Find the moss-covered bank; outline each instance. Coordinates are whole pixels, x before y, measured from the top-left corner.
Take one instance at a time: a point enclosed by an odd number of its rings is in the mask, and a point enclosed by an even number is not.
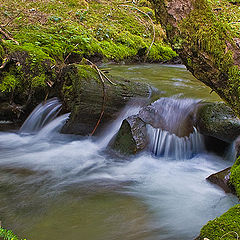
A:
[[[221,216],[213,220],[208,222],[201,230],[200,235],[196,240],[203,240],[206,238],[212,240],[218,240],[222,239],[227,240],[233,240],[238,238],[236,237],[240,235],[240,223],[239,225],[240,219],[240,205],[238,204],[230,209],[225,213]]]
[[[177,55],[166,42],[165,35],[160,25],[154,23],[155,35],[155,40],[148,54],[153,37],[153,28],[150,19],[155,20],[155,15],[148,1],[138,1],[138,5],[134,4],[126,5],[119,0],[115,1],[103,0],[99,1],[69,0],[34,1],[28,0],[19,1],[11,0],[2,0],[0,5],[0,103],[4,103],[4,109],[0,105],[0,110],[3,109],[1,119],[8,118],[8,112],[14,109],[15,113],[13,118],[24,117],[31,111],[36,104],[48,97],[56,95],[55,86],[59,84],[63,68],[69,64],[81,62],[84,57],[95,63],[103,61],[126,62],[142,61],[155,62],[165,62],[172,61]],[[10,104],[5,112],[6,104]]]

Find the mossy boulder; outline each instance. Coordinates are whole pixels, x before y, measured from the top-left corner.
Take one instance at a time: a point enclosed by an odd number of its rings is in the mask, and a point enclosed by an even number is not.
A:
[[[230,143],[236,139],[240,134],[240,120],[235,114],[232,109],[223,103],[210,103],[206,104],[202,104],[198,109],[198,111],[196,117],[196,125],[199,132],[204,135],[213,137],[221,140],[225,142]]]
[[[71,112],[70,118],[64,126],[62,130],[63,133],[69,133],[83,135],[88,135],[92,133],[97,125],[96,135],[109,122],[117,118],[119,112],[127,103],[130,100],[137,97],[150,97],[151,93],[151,88],[146,84],[134,82],[124,79],[113,77],[115,78],[109,77],[115,83],[112,84],[106,80],[102,82],[97,71],[92,67],[88,65],[71,64],[65,67],[62,71],[61,81],[62,89],[61,100],[62,98],[64,111]]]
[[[206,238],[212,240],[218,240],[222,239],[227,240],[235,240],[240,234],[240,204],[237,205],[231,208],[225,213],[221,216],[211,221],[210,221],[201,229],[200,236],[195,239],[197,240],[203,240]]]
[[[126,155],[130,155],[135,154],[143,150],[147,147],[148,141],[146,125],[137,115],[135,115],[127,118],[123,121],[121,127],[112,143],[110,145],[113,149],[118,151],[122,154]]]

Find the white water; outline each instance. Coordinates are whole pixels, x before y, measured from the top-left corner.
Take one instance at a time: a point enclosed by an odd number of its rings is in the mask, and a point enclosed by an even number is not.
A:
[[[57,98],[54,98],[49,100],[38,105],[25,121],[19,131],[21,133],[33,133],[38,131],[57,116],[61,109],[61,105],[62,105]]]
[[[43,196],[41,201],[48,202],[51,195],[57,195],[70,189],[74,191],[80,191],[78,186],[90,186],[91,191],[98,191],[102,188],[111,190],[103,190],[134,197],[146,206],[151,217],[145,224],[148,233],[147,237],[139,238],[128,235],[123,239],[133,239],[156,240],[166,239],[170,240],[179,239],[190,240],[197,236],[201,228],[207,221],[220,215],[238,201],[235,197],[226,194],[219,188],[207,182],[205,178],[211,174],[230,166],[233,163],[201,151],[202,146],[196,146],[199,142],[199,135],[194,133],[184,140],[172,135],[160,130],[156,130],[158,135],[163,134],[167,139],[168,147],[163,148],[164,142],[162,137],[158,147],[153,146],[157,155],[162,157],[155,158],[147,152],[130,159],[119,160],[104,153],[105,147],[110,138],[109,136],[98,141],[93,142],[90,138],[77,139],[72,136],[63,136],[57,132],[69,115],[63,115],[48,123],[37,133],[30,135],[23,135],[15,133],[0,133],[0,168],[1,172],[0,184],[14,181],[21,191],[20,197],[17,201],[19,205],[33,205],[33,212],[42,206],[30,197],[38,192]],[[32,216],[30,222],[18,210],[17,215],[18,220],[29,227],[38,218]],[[18,173],[18,169],[26,169],[33,172],[33,178]],[[120,126],[119,119],[110,126],[110,135]],[[0,213],[4,212],[8,206],[1,202]],[[3,169],[15,169],[14,174],[5,173]],[[30,125],[34,132],[35,128],[31,121],[45,122],[31,118]],[[178,145],[182,145],[181,150],[185,149],[184,154],[176,150]],[[116,232],[112,239],[118,239],[120,233]],[[69,197],[81,202],[81,198],[77,199],[74,194]],[[130,113],[136,113],[140,109],[130,109]],[[74,227],[66,230],[69,234],[74,231]],[[43,115],[48,116],[43,112],[40,106],[38,110]],[[30,198],[26,200],[26,191]],[[51,214],[45,213],[51,220]],[[124,224],[132,226],[130,222]],[[114,218],[110,213],[109,218]]]
[[[155,156],[159,156],[167,158],[171,158],[177,160],[189,159],[193,157],[195,155],[201,153],[203,153],[205,148],[204,145],[204,140],[202,135],[198,133],[196,129],[194,127],[194,132],[192,133],[187,137],[187,136],[183,137],[179,137],[174,134],[172,134],[167,131],[160,129],[155,129],[150,126],[148,126],[148,130],[150,137],[151,140],[150,145],[150,150]]]

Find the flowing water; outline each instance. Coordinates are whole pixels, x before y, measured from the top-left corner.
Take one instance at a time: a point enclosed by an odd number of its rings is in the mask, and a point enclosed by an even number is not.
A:
[[[237,199],[230,194],[226,194],[219,188],[207,182],[205,178],[211,174],[231,165],[232,159],[223,159],[212,154],[205,152],[201,136],[194,130],[187,138],[181,138],[164,130],[147,127],[152,141],[149,146],[150,150],[131,158],[119,158],[106,151],[106,146],[121,124],[121,120],[127,116],[138,112],[139,108],[135,106],[127,106],[120,115],[118,120],[108,127],[104,135],[97,139],[70,135],[64,135],[57,133],[68,117],[68,114],[56,117],[61,106],[57,99],[52,99],[44,105],[39,105],[26,121],[19,132],[0,132],[0,219],[4,227],[10,227],[18,234],[32,240],[78,239],[89,240],[181,240],[194,239],[199,233],[200,229],[207,221],[220,215],[230,207],[237,203]],[[115,74],[124,70],[124,74],[132,76],[132,68],[145,80],[154,85],[153,80],[159,76],[159,87],[165,85],[165,96],[178,95],[181,91],[185,97],[191,97],[188,92],[191,84],[195,86],[196,91],[195,98],[217,100],[216,96],[209,96],[209,89],[195,81],[182,66],[141,65],[139,66],[110,66]],[[172,75],[180,80],[176,81],[187,83],[185,87],[176,85]],[[168,79],[162,80],[163,76]],[[173,116],[178,114],[174,112]]]

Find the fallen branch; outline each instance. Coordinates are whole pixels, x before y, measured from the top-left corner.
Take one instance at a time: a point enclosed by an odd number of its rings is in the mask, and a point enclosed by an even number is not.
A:
[[[100,73],[101,77],[103,76],[109,83],[113,85],[118,85],[116,84],[109,79],[103,72],[103,71],[100,70],[95,64],[90,61],[91,60],[86,59],[86,61],[92,65],[92,67],[93,65],[95,69]]]
[[[5,36],[8,40],[12,40],[14,42],[18,45],[19,45],[19,43],[7,33],[0,27],[0,33]]]
[[[93,136],[97,129],[101,121],[104,114],[106,101],[106,92],[105,83],[102,75],[100,71],[96,65],[91,62],[91,61],[87,60],[90,64],[91,63],[91,66],[97,71],[101,81],[102,85],[103,96],[102,107],[100,116],[93,130],[90,135],[91,136]]]
[[[156,33],[155,27],[152,19],[148,14],[136,7],[131,5],[127,5],[123,4],[125,5],[120,5],[118,6],[132,8],[138,11],[148,17],[151,23],[153,30],[153,38],[151,43],[146,54],[144,58],[144,62],[145,62],[148,56],[153,45],[155,41]]]

